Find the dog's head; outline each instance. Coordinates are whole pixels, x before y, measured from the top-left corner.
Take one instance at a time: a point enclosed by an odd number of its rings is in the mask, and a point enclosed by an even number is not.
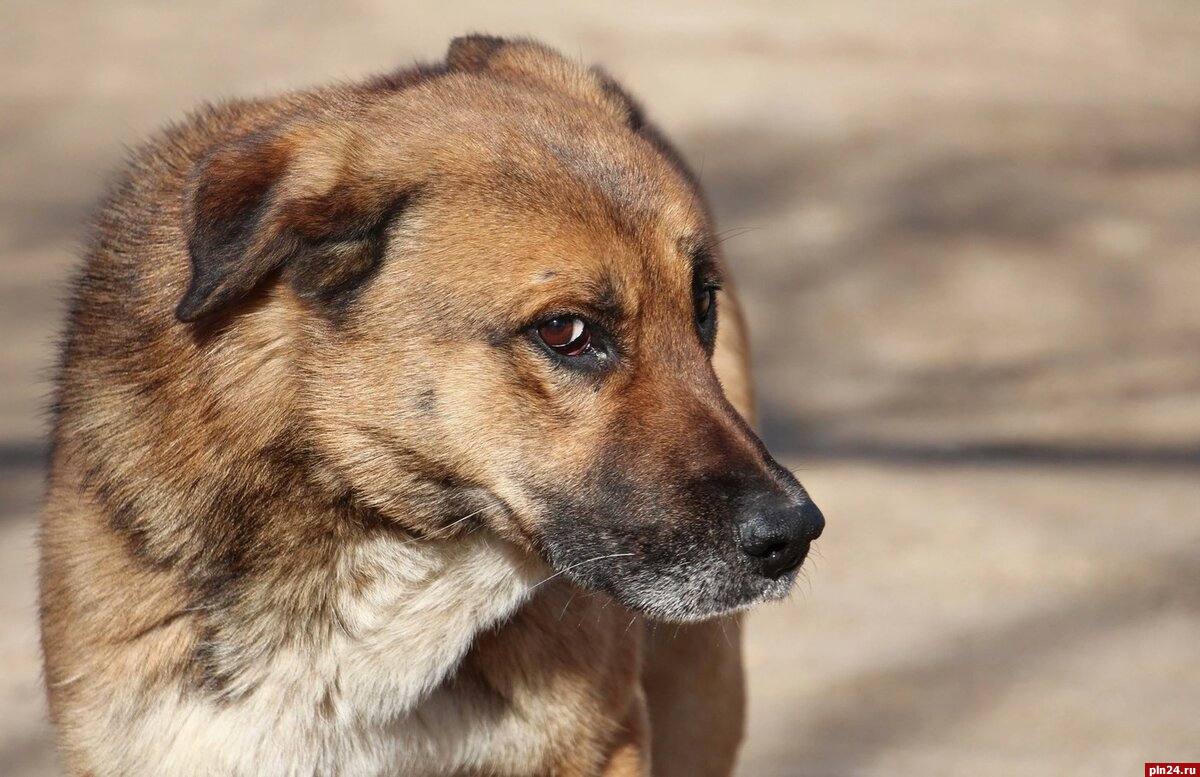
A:
[[[362,500],[419,535],[450,536],[481,524],[529,549],[584,586],[606,592],[634,610],[669,619],[698,619],[785,594],[824,520],[799,483],[773,459],[725,396],[712,365],[725,283],[710,220],[693,178],[628,97],[600,71],[582,69],[538,44],[472,36],[453,43],[445,66],[327,95],[325,104],[294,111],[275,125],[213,150],[193,172],[186,195],[185,222],[192,261],[191,285],[176,312],[184,323],[233,316],[252,290],[274,283],[296,312],[289,322],[295,399],[309,446]]]

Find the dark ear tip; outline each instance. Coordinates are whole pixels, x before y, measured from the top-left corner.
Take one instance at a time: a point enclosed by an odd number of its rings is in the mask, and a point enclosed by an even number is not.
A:
[[[446,60],[450,69],[457,71],[468,71],[479,70],[486,66],[488,60],[501,48],[509,43],[506,39],[495,36],[479,34],[456,37],[451,41]]]
[[[189,298],[184,298],[176,308],[174,313],[176,320],[182,323],[193,323],[199,319],[202,313],[200,305]]]
[[[193,323],[199,320],[209,313],[215,306],[216,301],[212,293],[213,289],[205,289],[193,281],[189,288],[176,307],[174,314],[176,319],[181,323]]]

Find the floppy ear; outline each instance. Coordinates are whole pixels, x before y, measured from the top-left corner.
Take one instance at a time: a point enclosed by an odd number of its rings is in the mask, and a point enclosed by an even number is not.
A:
[[[585,68],[545,45],[526,39],[509,40],[489,35],[469,35],[452,40],[447,56],[447,66],[452,71],[486,73],[502,78],[531,81],[595,106],[637,131],[644,122],[641,109],[631,97],[618,86],[616,82],[599,68]]]
[[[402,200],[398,187],[385,176],[371,176],[362,163],[354,135],[344,128],[296,125],[253,135],[212,151],[195,167],[185,193],[184,223],[192,269],[190,285],[174,314],[182,322],[194,322],[226,308],[248,295],[272,273],[282,270],[299,296],[331,302],[355,286],[376,267],[382,254],[385,227]]]

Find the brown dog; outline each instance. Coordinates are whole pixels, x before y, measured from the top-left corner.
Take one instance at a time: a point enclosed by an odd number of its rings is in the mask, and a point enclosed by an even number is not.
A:
[[[81,775],[649,774],[706,774],[728,773],[742,732],[741,674],[735,610],[786,593],[823,520],[793,477],[774,462],[742,418],[750,413],[742,329],[696,180],[631,100],[601,71],[582,69],[536,43],[475,36],[454,41],[446,62],[356,84],[205,108],[138,151],[97,218],[70,314],[57,397],[51,486],[43,533],[42,623],[50,707],[69,772]],[[687,623],[655,632],[654,619]]]

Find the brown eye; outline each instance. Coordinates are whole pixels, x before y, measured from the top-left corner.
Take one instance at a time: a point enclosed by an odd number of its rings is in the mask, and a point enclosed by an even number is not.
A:
[[[696,317],[699,322],[703,322],[708,319],[715,302],[715,289],[709,288],[704,288],[697,291],[695,297],[695,301]]]
[[[567,356],[578,356],[588,348],[591,340],[590,330],[584,320],[574,317],[562,317],[549,320],[539,326],[538,333],[542,340],[557,353]]]

